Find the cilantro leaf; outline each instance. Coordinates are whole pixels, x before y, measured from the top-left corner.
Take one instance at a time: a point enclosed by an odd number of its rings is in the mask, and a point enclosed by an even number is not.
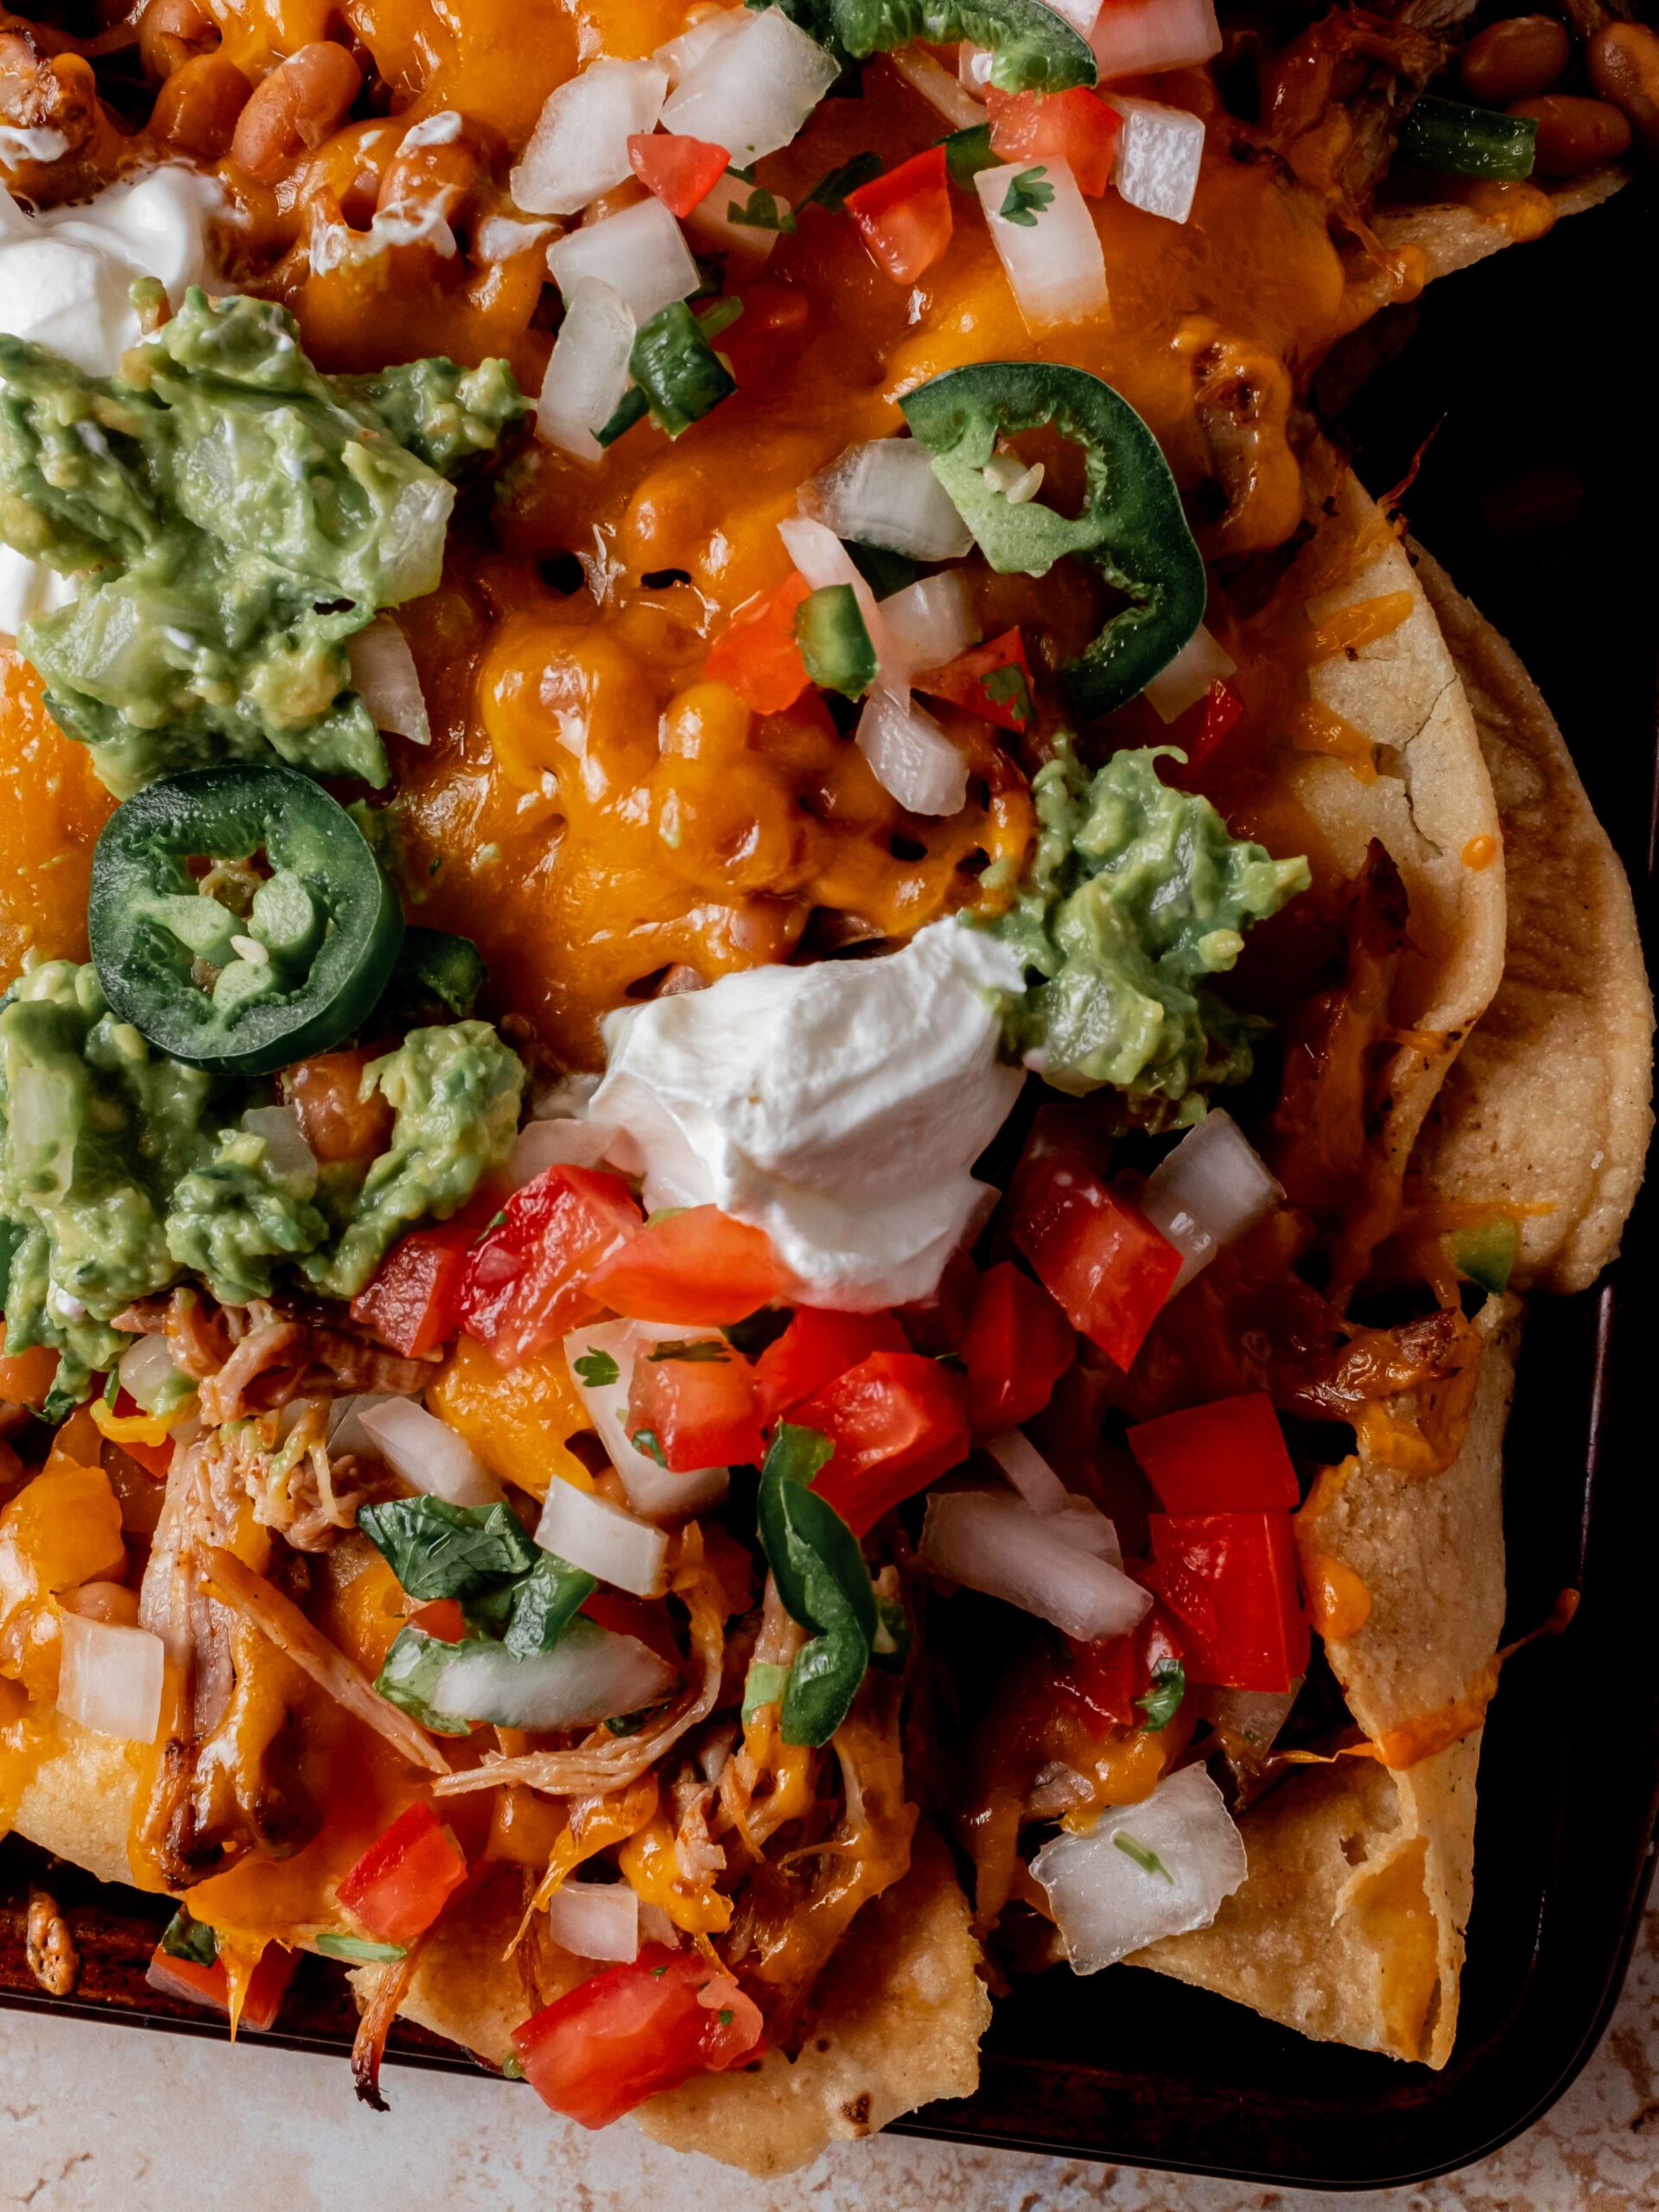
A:
[[[1011,663],[990,671],[981,679],[981,689],[993,702],[1012,708],[1022,728],[1031,721],[1033,710],[1031,694],[1024,672],[1015,664]]]
[[[741,204],[733,200],[726,210],[727,220],[736,225],[782,234],[791,233],[797,229],[794,215],[781,208],[774,194],[765,188],[757,186],[753,188],[747,201]]]
[[[721,1325],[721,1333],[734,1348],[746,1357],[756,1357],[785,1332],[794,1317],[787,1309],[765,1306],[736,1323]]]
[[[1179,1660],[1167,1659],[1159,1662],[1152,1671],[1152,1685],[1147,1694],[1135,1700],[1136,1707],[1146,1716],[1141,1726],[1148,1732],[1160,1732],[1173,1719],[1182,1702],[1185,1688],[1185,1669]]]
[[[988,123],[958,130],[942,141],[945,149],[949,179],[959,189],[968,193],[973,189],[973,180],[981,170],[997,165],[999,157],[991,149]]]
[[[408,1955],[407,1946],[376,1941],[339,1931],[323,1930],[316,1935],[315,1941],[317,1950],[329,1956],[358,1963],[386,1963],[404,1960]]]
[[[446,1597],[466,1598],[486,1594],[505,1580],[525,1573],[537,1564],[539,1549],[505,1503],[463,1509],[424,1494],[363,1507],[357,1523],[391,1567],[406,1594],[424,1602]]]
[[[168,1955],[210,1967],[218,1958],[218,1939],[216,1931],[209,1924],[194,1918],[187,1908],[181,1905],[168,1923],[161,1937],[161,1949]]]
[[[784,1696],[780,1728],[785,1742],[820,1745],[829,1740],[845,1717],[869,1663],[879,1624],[875,1597],[857,1539],[835,1509],[806,1485],[834,1453],[828,1439],[810,1428],[780,1422],[763,1465],[757,1500],[757,1527],[785,1608],[812,1636],[793,1662]]]
[[[1039,165],[1017,174],[1011,181],[999,213],[1003,220],[1021,227],[1035,227],[1039,214],[1054,200],[1055,187],[1046,181],[1046,167]]]
[[[1173,1878],[1156,1853],[1127,1832],[1120,1830],[1113,1837],[1114,1845],[1146,1872],[1157,1876],[1173,1886]]]
[[[596,1578],[550,1552],[542,1549],[534,1566],[512,1591],[510,1618],[504,1640],[506,1649],[517,1658],[553,1649],[597,1586]]]
[[[580,1381],[592,1389],[613,1386],[620,1378],[620,1364],[609,1352],[591,1347],[572,1363],[574,1372]]]
[[[446,1668],[475,1637],[452,1645],[411,1625],[402,1630],[391,1647],[373,1686],[378,1694],[435,1733],[461,1736],[470,1733],[470,1722],[434,1711],[429,1701]]]

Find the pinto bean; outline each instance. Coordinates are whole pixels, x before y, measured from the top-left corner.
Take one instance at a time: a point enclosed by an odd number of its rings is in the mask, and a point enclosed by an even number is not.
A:
[[[195,158],[215,162],[231,147],[239,117],[249,100],[252,88],[244,73],[227,58],[217,53],[203,53],[185,62],[168,77],[159,90],[148,126],[151,136]]]
[[[1659,35],[1646,25],[1630,21],[1608,23],[1590,43],[1586,54],[1590,77],[1597,92],[1625,116],[1649,157],[1659,158]]]
[[[304,151],[320,145],[343,120],[361,87],[362,75],[358,65],[343,47],[330,41],[320,41],[303,47],[276,67],[257,87],[237,122],[232,149],[234,159],[251,176],[264,182],[275,180]]]
[[[165,79],[194,57],[213,50],[219,43],[219,31],[197,0],[149,0],[137,29],[140,58],[146,73],[153,79]]]
[[[1535,118],[1537,125],[1535,169],[1540,175],[1553,177],[1576,175],[1618,158],[1630,147],[1632,129],[1626,116],[1608,102],[1568,94],[1548,94],[1513,103],[1508,112]]]
[[[1565,72],[1571,56],[1571,42],[1565,27],[1551,16],[1524,14],[1493,22],[1478,33],[1463,52],[1459,70],[1464,87],[1477,101],[1503,105],[1544,92]]]

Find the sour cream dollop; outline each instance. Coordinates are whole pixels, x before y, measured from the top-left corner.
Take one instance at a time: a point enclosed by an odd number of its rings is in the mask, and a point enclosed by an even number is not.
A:
[[[1020,963],[998,941],[955,919],[930,925],[899,952],[868,960],[758,969],[607,1017],[607,1071],[588,1108],[593,1119],[622,1131],[609,1157],[643,1178],[650,1207],[710,1204],[766,1231],[793,1300],[842,1310],[872,1311],[927,1298],[936,1288],[946,1261],[994,1195],[970,1173],[973,1163],[1012,1109],[1023,1075],[999,1058],[1001,1027],[993,993],[1020,985]]]
[[[162,167],[109,187],[89,203],[29,213],[0,187],[0,332],[49,347],[89,374],[108,375],[142,333],[127,293],[136,277],[155,276],[177,307],[188,286],[209,279],[208,226],[223,198],[215,182],[182,167]],[[66,602],[74,593],[72,582],[0,545],[0,633],[15,633],[22,621]]]

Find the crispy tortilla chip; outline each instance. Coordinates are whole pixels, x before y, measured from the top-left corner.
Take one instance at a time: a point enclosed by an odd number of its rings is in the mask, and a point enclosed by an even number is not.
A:
[[[925,1824],[916,1832],[909,1873],[862,1912],[825,1974],[815,2030],[797,2060],[773,2050],[748,2071],[701,2077],[644,2107],[638,2117],[646,2134],[677,2149],[695,2149],[765,2178],[808,2164],[830,2142],[868,2135],[924,2103],[971,2094],[978,2080],[978,2044],[991,2016],[989,1999],[976,1972],[981,1955],[946,1847]]]
[[[1356,1718],[1373,1740],[1420,1726],[1429,1755],[1396,1769],[1357,1758],[1293,1774],[1241,1821],[1250,1872],[1208,1929],[1150,1946],[1130,1961],[1239,2000],[1309,2035],[1443,2067],[1455,2037],[1464,1936],[1471,1899],[1478,1723],[1447,1743],[1433,1720],[1485,1691],[1504,1611],[1500,1448],[1512,1391],[1520,1303],[1490,1300],[1478,1323],[1486,1338],[1478,1388],[1462,1450],[1442,1475],[1411,1477],[1358,1454],[1322,1483],[1302,1515],[1301,1540],[1365,1583],[1371,1610],[1352,1637],[1328,1639],[1325,1650]]]
[[[1497,796],[1508,861],[1509,938],[1503,984],[1438,1100],[1414,1166],[1437,1197],[1548,1210],[1522,1217],[1515,1282],[1568,1292],[1586,1287],[1613,1257],[1640,1182],[1651,1129],[1653,1008],[1630,886],[1605,833],[1596,819],[1556,724],[1513,652],[1427,555],[1418,554],[1419,574],[1464,677]]]
[[[1288,756],[1287,778],[1348,876],[1358,874],[1371,839],[1380,839],[1399,870],[1409,898],[1409,951],[1402,969],[1393,1016],[1415,1036],[1397,1052],[1386,1082],[1389,1154],[1402,1165],[1456,1052],[1498,988],[1504,955],[1504,880],[1499,864],[1471,868],[1464,857],[1472,842],[1498,836],[1497,810],[1469,704],[1424,590],[1385,516],[1350,472],[1344,472],[1325,522],[1288,573],[1278,596],[1293,606],[1304,593],[1310,621],[1325,627],[1345,610],[1402,595],[1409,611],[1381,635],[1315,664],[1309,678],[1315,700],[1375,748],[1376,776],[1368,783],[1345,760],[1313,751]],[[1333,571],[1343,578],[1332,589],[1318,587]],[[1344,548],[1362,547],[1357,560]]]
[[[1528,243],[1546,234],[1560,218],[1586,211],[1609,198],[1630,180],[1630,170],[1613,164],[1584,175],[1505,196],[1495,208],[1455,201],[1378,208],[1373,218],[1371,229],[1391,253],[1414,246],[1426,257],[1425,281],[1431,282],[1472,265],[1510,245]]]
[[[143,1750],[86,1730],[60,1715],[41,1716],[55,1733],[23,1789],[11,1827],[17,1834],[105,1882],[133,1883],[126,1844]]]

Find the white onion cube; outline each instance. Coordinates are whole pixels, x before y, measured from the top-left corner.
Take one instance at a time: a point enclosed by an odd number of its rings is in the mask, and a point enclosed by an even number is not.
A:
[[[596,60],[550,94],[509,183],[516,206],[527,213],[570,215],[632,175],[626,139],[653,130],[668,88],[668,71],[658,60]]]
[[[378,728],[425,746],[432,741],[429,720],[420,679],[408,641],[395,619],[384,613],[348,640],[347,650],[352,684],[362,698]]]
[[[871,691],[857,727],[855,741],[884,791],[912,813],[937,817],[957,814],[966,801],[968,779],[965,758],[933,718],[916,705],[909,694],[879,689]]]
[[[414,1490],[461,1507],[488,1506],[504,1501],[503,1489],[459,1434],[420,1406],[407,1399],[395,1396],[361,1413],[359,1424],[374,1450]]]
[[[673,216],[661,201],[653,197],[594,223],[586,224],[555,243],[548,251],[548,267],[569,304],[576,286],[585,279],[594,279],[608,287],[627,307],[640,326],[666,306],[693,293],[701,281],[695,262]]]
[[[1151,1595],[1111,1563],[1080,1546],[1068,1511],[1058,1515],[1037,1513],[1022,1497],[977,1491],[936,1494],[928,1502],[918,1556],[931,1572],[1044,1618],[1078,1642],[1094,1642],[1126,1633],[1138,1624],[1151,1607]]]
[[[149,1630],[98,1621],[63,1610],[60,1614],[61,1645],[57,1708],[68,1719],[94,1732],[130,1742],[152,1744],[158,1732],[166,1657],[162,1639]]]
[[[1235,672],[1237,664],[1201,623],[1178,654],[1147,683],[1144,692],[1149,704],[1166,725],[1205,696],[1214,683]]]
[[[1200,1765],[1179,1770],[1141,1802],[1106,1808],[1086,1834],[1063,1833],[1046,1844],[1031,1862],[1031,1872],[1046,1892],[1068,1958],[1077,1973],[1095,1973],[1159,1939],[1211,1925],[1225,1898],[1239,1888],[1249,1872],[1245,1847],[1217,1786]]]
[[[626,1963],[636,1958],[640,1942],[639,1899],[626,1881],[611,1883],[566,1881],[554,1893],[547,1907],[549,1933],[556,1945],[577,1957]]]
[[[1109,93],[1108,102],[1123,118],[1115,157],[1112,180],[1121,197],[1129,205],[1177,223],[1185,223],[1190,214],[1201,168],[1205,135],[1203,119],[1188,111],[1140,99]]]
[[[731,35],[721,37],[689,72],[665,101],[661,118],[664,129],[726,147],[734,165],[744,166],[790,143],[840,73],[836,60],[776,7],[751,15]]]
[[[597,463],[605,454],[595,434],[612,417],[629,385],[631,352],[638,331],[634,313],[610,285],[585,276],[568,293],[566,313],[556,340],[537,405],[537,434],[546,442],[579,460]]]
[[[520,1132],[506,1162],[505,1177],[517,1189],[552,1166],[565,1165],[594,1169],[603,1161],[618,1133],[607,1125],[581,1119],[562,1117],[532,1121]]]
[[[1040,162],[1016,162],[980,171],[973,180],[998,254],[1027,328],[1034,333],[1105,314],[1109,301],[1103,256],[1093,218],[1066,162],[1051,157]],[[1033,219],[1016,221],[1002,214],[1016,177],[1051,188],[1052,197],[1039,207],[1015,208]]]
[[[637,1596],[648,1597],[661,1593],[668,1538],[663,1531],[563,1479],[555,1479],[550,1484],[535,1533],[537,1544],[603,1581]]]
[[[1285,1192],[1224,1109],[1214,1109],[1162,1159],[1149,1178],[1141,1208],[1147,1218],[1181,1255],[1181,1266],[1168,1294],[1173,1298],[1226,1245],[1244,1234],[1284,1198]]]
[[[896,437],[868,441],[848,448],[803,486],[798,499],[802,512],[823,522],[838,538],[878,546],[925,563],[962,558],[972,547],[971,533],[932,469],[930,451],[918,441]]]
[[[686,225],[705,251],[738,256],[757,267],[769,258],[781,235],[778,230],[737,221],[733,211],[747,208],[756,187],[728,173],[721,178],[685,218]],[[792,203],[782,194],[772,194],[780,219],[792,213]]]
[[[979,641],[980,629],[962,572],[946,571],[913,582],[879,602],[879,612],[896,649],[899,668],[906,676],[941,668]]]
[[[633,1510],[648,1517],[679,1518],[721,1502],[729,1487],[729,1471],[723,1466],[674,1473],[634,1446],[627,1430],[626,1415],[635,1362],[661,1341],[717,1338],[719,1332],[624,1319],[573,1332],[564,1339],[564,1354],[577,1389],[602,1446],[620,1476]],[[615,1380],[606,1384],[588,1381],[578,1363],[593,1353],[613,1361],[617,1370]]]
[[[1213,0],[1113,0],[1101,10],[1090,36],[1102,83],[1127,76],[1160,73],[1205,62],[1220,52],[1223,44]]]

